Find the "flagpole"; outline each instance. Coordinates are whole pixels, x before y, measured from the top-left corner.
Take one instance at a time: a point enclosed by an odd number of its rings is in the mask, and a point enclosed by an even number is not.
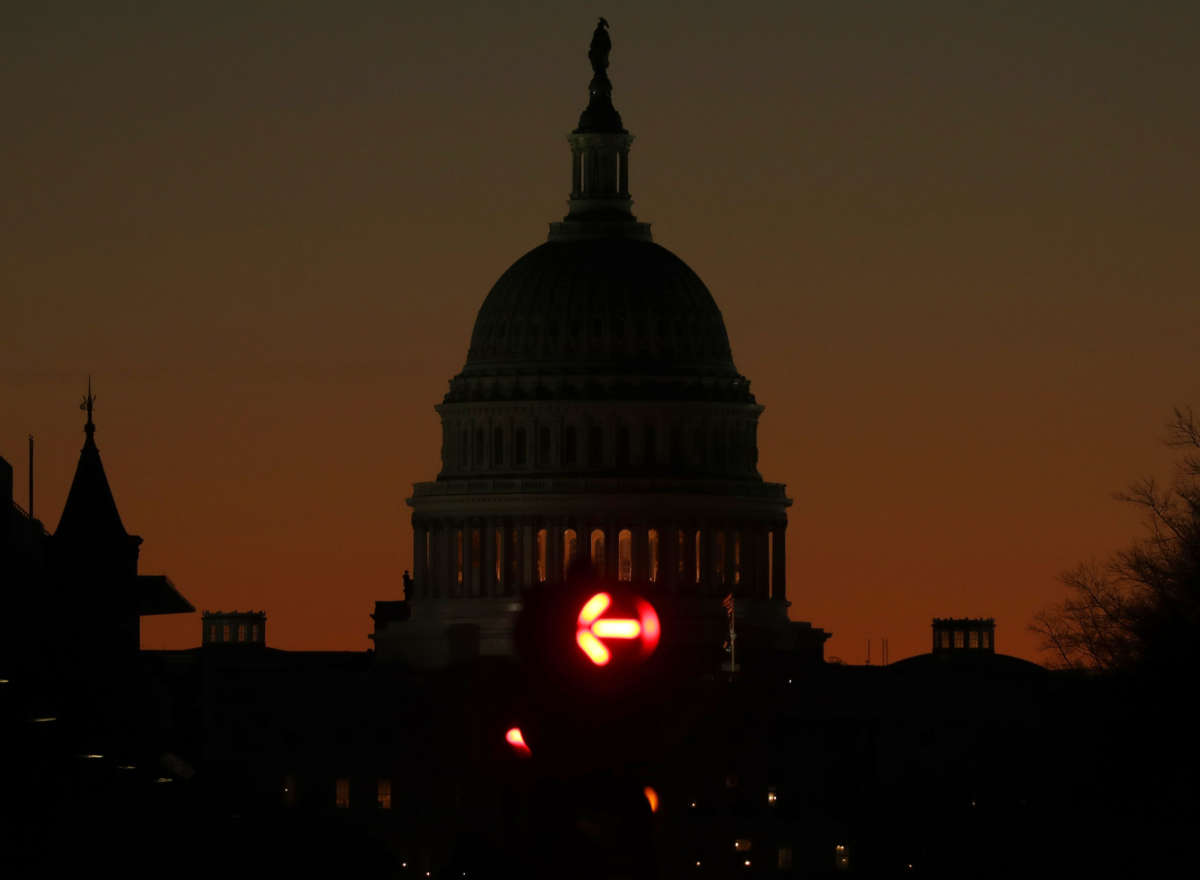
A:
[[[730,680],[733,681],[736,670],[736,650],[735,599],[732,591],[723,599],[723,604],[729,616],[729,642],[730,664]]]
[[[736,650],[735,601],[731,601],[730,610],[730,634],[731,656],[731,682],[734,680],[737,668],[736,661]]]

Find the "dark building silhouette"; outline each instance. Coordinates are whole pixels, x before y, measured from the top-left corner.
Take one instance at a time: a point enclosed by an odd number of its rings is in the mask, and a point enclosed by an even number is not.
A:
[[[974,651],[995,652],[994,637],[995,623],[993,618],[934,618],[932,623],[933,639],[932,649],[934,653],[957,651]]]
[[[650,226],[633,215],[629,166],[632,140],[613,104],[607,71],[610,40],[601,25],[589,53],[594,72],[587,105],[568,139],[572,160],[568,214],[550,226],[548,240],[518,259],[497,281],[479,308],[464,365],[437,409],[442,423],[442,468],[436,479],[413,486],[413,577],[403,602],[378,602],[373,637],[378,655],[430,668],[480,657],[512,655],[512,629],[521,598],[531,588],[564,584],[572,562],[584,559],[613,581],[643,584],[677,633],[677,647],[717,668],[725,625],[721,599],[734,594],[743,642],[742,665],[783,650],[819,663],[826,632],[787,619],[786,496],[784,485],[764,481],[757,468],[758,403],[734,362],[721,311],[703,282],[682,260],[652,240]]]
[[[264,647],[266,643],[266,613],[262,611],[256,612],[239,612],[205,611],[202,615],[202,646]]]

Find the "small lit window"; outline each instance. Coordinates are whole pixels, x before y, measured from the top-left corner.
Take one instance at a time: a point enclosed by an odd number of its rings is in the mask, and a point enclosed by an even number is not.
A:
[[[659,560],[659,538],[657,529],[650,529],[648,532],[649,576],[651,582],[658,582]]]
[[[568,569],[576,557],[578,550],[578,540],[577,533],[572,529],[566,529],[563,534],[563,563],[564,569],[563,574],[565,578]]]
[[[549,534],[546,529],[539,529],[536,535],[536,572],[538,582],[542,583],[546,582],[548,578],[549,562],[548,556],[549,550],[548,544]]]
[[[336,780],[335,791],[335,805],[339,808],[349,808],[350,804],[350,782],[348,778],[340,778]]]
[[[605,570],[605,539],[604,532],[599,529],[594,529],[591,534],[590,538],[591,544],[591,562],[593,566],[602,577]]]
[[[223,641],[228,642],[232,641],[232,625],[227,623],[223,627]]]
[[[241,643],[246,641],[247,631],[245,624],[238,624],[238,630],[237,641]]]
[[[622,529],[618,534],[618,579],[622,581],[632,581],[632,532],[628,529]]]
[[[752,841],[749,839],[745,839],[739,838],[734,841],[734,847],[735,851],[742,852],[750,851],[752,848]]]
[[[960,649],[964,647],[964,631],[960,630],[954,630],[954,646],[956,649]]]
[[[392,785],[390,779],[379,779],[377,785],[377,801],[379,809],[390,810],[392,807]]]
[[[973,630],[968,633],[968,646],[971,648],[979,648],[980,646],[979,632]]]

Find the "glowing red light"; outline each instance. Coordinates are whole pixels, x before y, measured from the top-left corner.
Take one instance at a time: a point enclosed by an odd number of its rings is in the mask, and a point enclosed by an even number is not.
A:
[[[602,619],[595,622],[591,628],[592,633],[599,638],[635,639],[641,634],[641,626],[639,621],[630,619]]]
[[[505,737],[506,741],[520,754],[524,756],[529,756],[531,752],[528,746],[525,742],[523,735],[519,727],[512,727],[506,732]]]
[[[578,623],[581,628],[590,626],[611,604],[611,598],[609,594],[601,592],[593,596],[583,607],[579,615]]]
[[[644,653],[648,654],[654,650],[658,643],[661,633],[661,627],[658,615],[652,605],[647,601],[639,599],[637,603],[642,640],[642,648]]]
[[[659,798],[655,789],[650,786],[646,786],[643,790],[644,795],[646,798],[652,813],[657,813],[659,805]]]
[[[584,652],[594,664],[602,666],[607,664],[611,658],[611,653],[590,630],[585,629],[577,631],[577,643]]]
[[[576,640],[580,648],[595,665],[605,666],[612,660],[612,651],[603,643],[602,639],[640,640],[641,654],[646,655],[653,651],[658,643],[661,632],[659,619],[653,607],[645,600],[637,599],[635,605],[638,615],[637,619],[629,618],[600,618],[612,606],[612,598],[606,591],[594,595],[584,604],[578,616]]]

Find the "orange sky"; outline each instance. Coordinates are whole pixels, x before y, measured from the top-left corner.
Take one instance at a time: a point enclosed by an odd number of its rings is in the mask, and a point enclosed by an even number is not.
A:
[[[1000,651],[1037,658],[1027,624],[1037,608],[1061,596],[1057,572],[1120,546],[1137,532],[1137,516],[1110,496],[1140,474],[1170,474],[1158,440],[1172,404],[1200,404],[1200,267],[1197,255],[1200,7],[1193,3],[958,4],[658,4],[409,4],[381,2],[202,3],[118,14],[81,2],[7,12],[0,43],[2,205],[0,228],[0,453],[15,465],[23,505],[26,434],[37,435],[37,514],[54,528],[83,438],[77,403],[91,371],[97,387],[97,439],[127,529],[144,537],[142,571],[167,573],[199,609],[267,609],[271,644],[285,648],[366,648],[373,600],[398,597],[411,552],[406,494],[439,470],[436,404],[464,360],[474,314],[493,281],[564,213],[570,162],[565,140],[586,100],[586,46],[598,11],[612,22],[614,101],[637,139],[630,167],[636,213],[707,282],[725,316],[736,361],[763,405],[759,470],[790,491],[789,582],[792,614],[834,632],[826,653],[861,663],[867,638],[889,637],[892,660],[927,649],[931,616],[994,615]],[[198,644],[196,615],[145,623],[146,648]]]

